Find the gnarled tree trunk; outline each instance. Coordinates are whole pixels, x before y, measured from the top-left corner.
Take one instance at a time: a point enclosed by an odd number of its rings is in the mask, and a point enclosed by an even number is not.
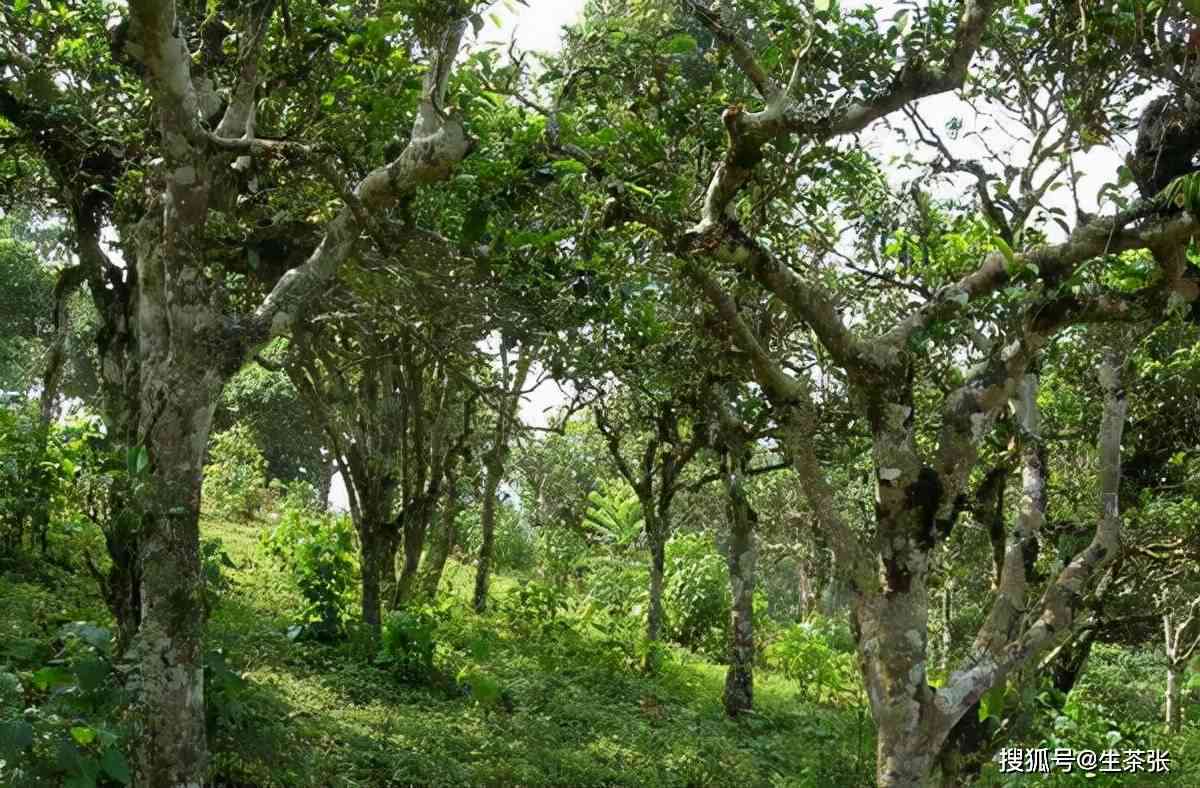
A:
[[[753,610],[757,557],[754,530],[757,517],[748,500],[739,475],[728,474],[727,479],[731,525],[728,559],[728,564],[732,598],[730,638],[730,661],[725,680],[723,700],[726,714],[732,718],[753,707],[753,668],[755,653]]]

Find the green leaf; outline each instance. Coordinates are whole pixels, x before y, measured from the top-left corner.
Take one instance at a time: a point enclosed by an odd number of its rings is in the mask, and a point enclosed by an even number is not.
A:
[[[1004,239],[998,236],[997,235],[994,239],[996,246],[1005,258],[1010,268],[1015,264],[1015,255],[1012,249]]]
[[[143,446],[130,447],[127,454],[127,469],[130,476],[138,476],[145,470],[149,462],[147,449]]]
[[[75,666],[74,670],[80,689],[86,692],[92,692],[103,686],[110,672],[108,665],[104,661],[97,659],[88,659],[80,662]]]
[[[12,720],[0,723],[0,756],[4,756],[6,760],[26,749],[33,743],[33,728],[29,723],[23,720]]]
[[[486,231],[490,210],[489,205],[485,202],[479,202],[465,215],[462,233],[462,242],[469,244],[478,242]]]
[[[998,716],[1003,709],[1006,684],[1002,683],[985,692],[980,700],[980,704],[978,714],[979,721],[984,721],[993,716]]]
[[[32,677],[34,685],[39,689],[44,691],[53,688],[72,684],[74,681],[72,674],[65,668],[54,666],[47,666],[35,672]]]
[[[100,762],[102,770],[111,778],[124,785],[129,785],[132,781],[129,766],[123,753],[119,749],[111,748],[104,752]]]
[[[76,726],[70,728],[70,733],[73,739],[81,745],[86,745],[91,743],[96,737],[96,732],[92,728],[84,726]]]
[[[679,55],[691,53],[698,48],[698,43],[696,39],[690,35],[685,33],[680,33],[673,36],[667,43],[667,51],[671,54],[675,54]]]
[[[831,3],[830,0],[814,0],[813,7],[814,12],[819,13],[829,11]]]
[[[588,171],[586,165],[574,159],[564,159],[553,162],[554,169],[561,173],[568,174],[584,174]]]

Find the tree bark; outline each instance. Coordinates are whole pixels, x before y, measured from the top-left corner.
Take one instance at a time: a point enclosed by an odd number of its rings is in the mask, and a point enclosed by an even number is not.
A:
[[[757,552],[754,531],[756,516],[741,486],[740,475],[729,481],[731,524],[728,562],[732,599],[731,609],[730,662],[726,676],[723,700],[726,713],[732,719],[753,707],[753,669],[755,653],[753,602],[756,579]]]
[[[380,523],[362,525],[359,529],[362,581],[362,617],[365,624],[378,631],[381,626],[382,606],[387,587],[391,584],[396,547],[393,539],[389,538],[386,532],[388,526]]]
[[[150,786],[198,785],[208,764],[203,687],[202,640],[203,585],[199,552],[199,517],[203,459],[221,380],[208,365],[208,357],[195,347],[190,357],[181,352],[188,344],[180,339],[174,354],[142,369],[143,401],[163,403],[153,410],[143,409],[140,428],[149,458],[150,490],[138,536],[140,577],[140,624],[132,651],[140,669],[140,733],[136,740],[139,784]]]
[[[392,609],[397,609],[412,598],[422,555],[433,518],[437,501],[436,497],[421,499],[408,511],[403,514],[403,561],[392,605]],[[434,486],[434,496],[440,491],[440,482]]]
[[[1200,620],[1200,597],[1192,602],[1185,618],[1180,623],[1172,612],[1165,613],[1162,618],[1165,638],[1165,649],[1167,660],[1167,679],[1165,693],[1165,717],[1166,729],[1169,734],[1178,734],[1182,725],[1182,709],[1181,705],[1182,679],[1188,662],[1200,644],[1200,634],[1195,634],[1195,626]],[[1167,601],[1165,592],[1162,601]]]
[[[509,442],[515,426],[522,391],[533,361],[533,347],[524,348],[517,360],[510,379],[508,372],[507,338],[501,337],[501,372],[503,379],[503,399],[496,415],[497,419],[491,448],[484,460],[486,470],[483,503],[481,515],[481,543],[474,588],[473,607],[477,613],[483,613],[487,606],[491,572],[494,555],[496,504],[496,495],[504,473],[509,450]]]
[[[1181,701],[1181,682],[1183,670],[1183,665],[1173,662],[1169,662],[1167,670],[1165,715],[1166,719],[1166,729],[1169,734],[1179,734],[1182,724]]]
[[[457,490],[457,480],[453,475],[447,477],[447,491],[442,511],[439,516],[434,538],[425,561],[425,567],[419,581],[419,587],[421,595],[431,600],[436,598],[445,565],[456,541],[456,520],[460,505],[460,499]]]
[[[947,577],[942,588],[941,609],[942,626],[941,637],[941,653],[940,668],[944,673],[949,667],[953,642],[951,626],[952,620],[952,603],[954,582],[952,578]]]
[[[487,459],[481,518],[481,542],[476,571],[473,599],[474,610],[478,613],[484,613],[487,607],[492,565],[494,558],[495,542],[496,497],[504,467],[494,456]]]
[[[666,533],[660,522],[651,527],[651,518],[647,518],[646,523],[651,561],[649,575],[649,601],[646,628],[646,634],[650,647],[645,660],[646,671],[653,671],[657,669],[657,644],[661,641],[664,622],[663,594],[665,574],[665,551]],[[657,513],[652,519],[658,520]]]

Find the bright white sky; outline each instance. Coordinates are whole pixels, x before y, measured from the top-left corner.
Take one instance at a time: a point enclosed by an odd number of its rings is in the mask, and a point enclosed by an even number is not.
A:
[[[528,7],[522,6],[518,0],[496,0],[483,15],[486,23],[479,36],[482,41],[501,41],[506,43],[515,36],[519,49],[534,51],[558,51],[561,27],[578,21],[585,0],[527,0]],[[495,23],[496,19],[501,23],[498,29]]]

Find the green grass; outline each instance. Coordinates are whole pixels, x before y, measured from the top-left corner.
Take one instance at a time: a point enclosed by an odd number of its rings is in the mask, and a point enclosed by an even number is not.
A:
[[[865,709],[805,704],[795,683],[766,669],[757,671],[755,711],[735,723],[726,719],[720,704],[725,668],[681,649],[671,649],[656,676],[644,675],[631,644],[641,622],[629,621],[607,636],[578,605],[554,620],[515,606],[524,578],[501,574],[494,579],[492,610],[479,617],[466,604],[474,585],[473,567],[450,561],[443,582],[433,674],[417,682],[404,681],[392,667],[377,662],[378,641],[358,626],[338,643],[295,642],[287,635],[303,605],[294,583],[258,545],[265,523],[235,524],[205,519],[201,535],[219,540],[237,567],[226,571],[234,585],[222,595],[207,626],[208,690],[213,778],[225,786],[665,786],[869,786],[874,765],[874,730]],[[93,579],[62,562],[30,559],[0,564],[0,667],[15,671],[27,689],[37,668],[59,663],[64,623],[83,621],[112,626]],[[1134,682],[1154,658],[1099,648],[1077,700],[1123,718],[1152,716],[1157,681]],[[1171,748],[1173,775],[1132,777],[1118,784],[1196,785],[1200,728],[1190,723],[1182,736],[1167,740],[1152,719],[1122,726],[1138,733],[1120,746]],[[109,712],[87,712],[73,721],[48,713],[38,717],[38,730],[62,736],[70,725],[87,724],[120,731],[123,721],[92,718]],[[1113,723],[1084,709],[1068,743],[1100,747]],[[1005,779],[990,773],[979,785],[1096,783],[1079,774]],[[76,533],[52,546],[54,555],[75,555],[98,546]],[[470,692],[471,676],[483,676],[501,691],[499,700]],[[50,738],[38,751],[52,758]]]
[[[213,742],[215,770],[227,779],[264,786],[485,786],[813,786],[866,784],[873,767],[873,739],[869,719],[855,711],[801,706],[794,683],[764,672],[757,677],[755,713],[736,723],[725,719],[720,703],[725,669],[676,649],[655,677],[605,658],[601,634],[580,626],[568,650],[560,637],[505,631],[501,609],[479,618],[465,604],[473,584],[473,568],[450,562],[442,591],[460,602],[449,606],[435,662],[442,675],[422,685],[411,685],[374,663],[374,646],[361,633],[339,644],[288,641],[286,632],[301,601],[289,582],[257,548],[258,528],[206,521],[202,535],[219,538],[239,568],[229,572],[236,585],[216,609],[209,624],[209,648],[219,648],[246,683]],[[465,663],[497,680],[511,706],[476,703],[452,678]],[[518,579],[501,575],[493,583],[493,596],[501,601],[519,585]],[[488,652],[478,660],[466,654],[482,637]]]

